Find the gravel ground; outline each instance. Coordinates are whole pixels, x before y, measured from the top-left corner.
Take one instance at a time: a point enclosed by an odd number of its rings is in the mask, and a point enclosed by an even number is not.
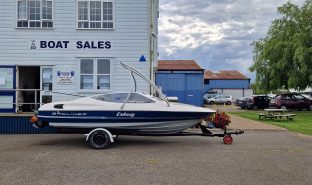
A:
[[[151,184],[155,185],[162,184],[185,184],[252,185],[286,185],[311,185],[312,179],[312,137],[286,131],[256,131],[248,130],[244,135],[234,136],[234,142],[231,146],[222,144],[222,138],[216,138],[189,136],[185,137],[150,137],[120,136],[117,143],[107,150],[93,150],[88,148],[84,141],[84,137],[80,135],[0,135],[0,184],[6,185],[31,184],[73,184],[77,185],[94,184],[129,184],[142,185]]]

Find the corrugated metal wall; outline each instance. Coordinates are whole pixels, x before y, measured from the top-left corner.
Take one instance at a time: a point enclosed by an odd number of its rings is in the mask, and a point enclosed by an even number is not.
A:
[[[209,80],[209,84],[207,83],[205,83],[204,88],[205,92],[207,92],[211,89],[249,89],[250,87],[250,81],[248,80]]]
[[[253,90],[251,89],[212,89],[212,91],[217,92],[220,94],[227,95],[231,95],[234,101],[235,100],[239,98],[247,96],[251,96],[253,94]]]
[[[161,87],[163,91],[163,93],[167,96],[173,96],[178,97],[179,102],[198,106],[202,106],[203,104],[203,74],[202,72],[190,71],[178,71],[170,72],[160,71],[156,73],[156,85]]]
[[[30,117],[28,116],[0,116],[0,134],[35,134],[46,133],[44,134],[51,133],[55,133],[56,131],[56,129],[52,127],[47,127],[43,129],[37,129],[33,127],[32,126],[30,122]]]

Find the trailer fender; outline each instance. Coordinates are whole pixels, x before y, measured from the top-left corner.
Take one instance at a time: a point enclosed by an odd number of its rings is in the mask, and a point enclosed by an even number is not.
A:
[[[117,136],[112,135],[111,132],[110,133],[107,129],[101,128],[97,128],[93,130],[87,134],[85,134],[86,138],[86,141],[88,141],[90,135],[95,131],[96,131],[100,130],[105,132],[109,135],[110,139],[110,140],[113,144],[114,140],[114,136],[115,137]]]

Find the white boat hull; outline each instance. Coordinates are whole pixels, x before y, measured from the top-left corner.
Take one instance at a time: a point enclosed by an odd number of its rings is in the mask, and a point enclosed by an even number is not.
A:
[[[182,131],[191,127],[197,124],[200,120],[196,119],[197,120],[185,120],[173,121],[153,122],[149,122],[127,123],[118,123],[114,122],[110,123],[106,122],[90,123],[83,122],[85,123],[79,123],[57,122],[52,123],[54,122],[49,123],[50,126],[64,128],[84,128],[82,129],[91,128],[89,129],[96,128],[103,128],[117,130],[130,130],[134,131],[139,134],[166,134],[182,132]]]

